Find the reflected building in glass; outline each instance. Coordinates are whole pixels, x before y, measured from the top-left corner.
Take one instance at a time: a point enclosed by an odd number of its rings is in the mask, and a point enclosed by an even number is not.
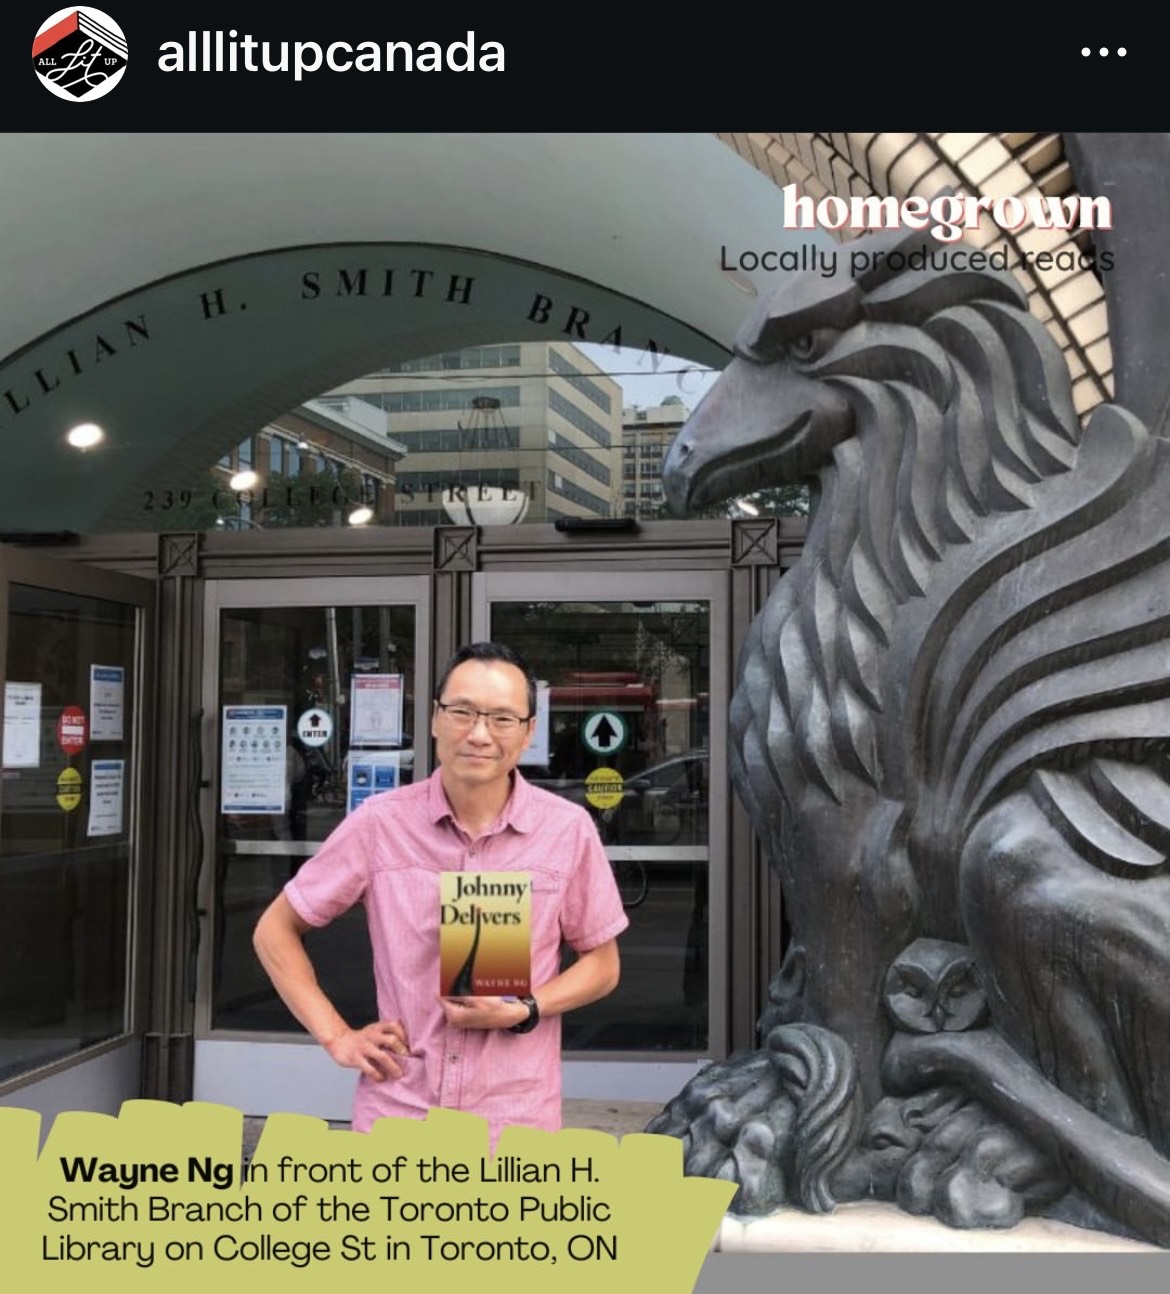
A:
[[[356,397],[387,416],[389,437],[406,449],[406,457],[397,464],[393,513],[379,512],[382,521],[406,525],[444,525],[470,522],[551,522],[563,517],[613,517],[621,513],[622,388],[571,343],[527,342],[474,347],[394,364],[341,386],[332,396]]]
[[[386,413],[353,395],[327,394],[297,406],[222,456],[212,468],[209,480],[171,494],[172,509],[161,491],[155,521],[157,528],[206,528],[212,525],[229,529],[343,525],[358,506],[369,507],[372,521],[389,522],[394,512],[397,466],[405,456],[406,448],[390,435]],[[235,484],[241,473],[254,474],[254,482],[241,489]]]
[[[367,506],[376,525],[506,524],[555,521],[564,517],[611,517],[622,515],[622,394],[620,386],[573,344],[531,342],[473,347],[389,365],[293,409],[222,457],[214,467],[209,515],[193,524],[237,528],[345,524],[356,507]],[[208,490],[188,490],[175,523],[193,525],[191,509]],[[253,471],[257,479],[252,488],[231,490],[234,474]]]

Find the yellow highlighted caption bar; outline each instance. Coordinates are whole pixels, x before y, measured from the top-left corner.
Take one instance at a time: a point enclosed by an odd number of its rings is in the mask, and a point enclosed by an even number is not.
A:
[[[494,1156],[489,1151],[486,1121],[471,1115],[434,1109],[425,1122],[386,1118],[369,1135],[331,1131],[323,1121],[295,1115],[270,1116],[251,1165],[241,1163],[242,1114],[225,1106],[131,1100],[117,1117],[69,1112],[58,1117],[38,1157],[39,1115],[23,1109],[0,1109],[0,1208],[5,1219],[2,1261],[13,1287],[48,1291],[156,1289],[162,1276],[169,1291],[234,1292],[285,1294],[291,1271],[298,1288],[332,1292],[345,1275],[424,1278],[423,1289],[443,1291],[589,1291],[646,1287],[672,1294],[690,1291],[735,1188],[731,1183],[682,1176],[681,1143],[671,1138],[634,1133],[621,1140],[593,1131],[505,1129]]]

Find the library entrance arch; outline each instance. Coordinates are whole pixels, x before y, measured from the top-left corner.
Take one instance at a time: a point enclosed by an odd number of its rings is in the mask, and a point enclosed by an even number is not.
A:
[[[70,960],[57,1002],[23,1001],[0,1101],[52,1109],[114,1108],[127,1095],[224,1098],[251,1110],[294,1104],[287,1081],[275,1097],[264,1075],[314,1051],[296,1042],[248,961],[246,934],[253,913],[362,791],[427,773],[430,679],[456,645],[484,632],[521,636],[548,686],[546,758],[530,775],[595,812],[633,917],[625,996],[582,1019],[570,1039],[570,1092],[666,1098],[681,1084],[677,1071],[749,1039],[756,981],[745,829],[728,802],[721,742],[734,624],[746,625],[768,582],[726,520],[675,525],[658,519],[653,470],[668,432],[641,425],[627,447],[591,369],[572,367],[575,342],[644,348],[652,371],[667,356],[716,365],[743,309],[743,290],[697,260],[663,273],[671,257],[630,234],[659,227],[642,208],[579,258],[525,259],[505,251],[423,241],[352,236],[270,248],[228,239],[219,257],[177,267],[144,247],[139,278],[108,279],[54,317],[38,302],[26,321],[8,320],[9,355],[0,365],[0,420],[6,439],[5,540],[62,545],[37,571],[45,589],[69,592],[81,562],[99,601],[131,607],[137,668],[106,658],[105,637],[83,634],[74,678],[53,681],[8,648],[4,702],[17,750],[6,753],[0,812],[22,812],[45,776],[78,772],[82,787],[71,810],[43,794],[44,840],[5,830],[12,884],[80,865],[123,833],[121,950],[95,1026],[86,993],[95,959],[72,941],[101,903],[74,885],[51,930]],[[550,384],[537,445],[517,438],[528,396],[480,390],[511,385],[485,355],[537,343],[547,349]],[[445,379],[476,391],[465,405],[407,387],[412,361],[468,353],[479,358]],[[246,466],[290,477],[309,453],[329,484],[244,497],[226,478]],[[710,232],[724,209],[761,238],[772,228],[764,207],[740,204],[730,182],[698,220]],[[378,688],[398,692],[396,727],[363,741],[352,720]],[[352,498],[342,473],[373,479],[378,528],[345,528]],[[343,1000],[360,1008],[361,971],[340,928],[331,955]],[[381,430],[357,415],[355,380],[385,367]],[[137,722],[137,748],[120,753],[93,723],[99,704]],[[310,1061],[302,1085],[317,1114],[346,1107]],[[72,709],[84,711],[90,736],[79,752],[59,746],[55,724]],[[79,420],[101,422],[107,439],[83,454],[64,444],[64,431]],[[476,504],[525,500],[524,525],[500,526]],[[320,746],[291,739],[314,708],[332,728]],[[398,430],[400,458],[385,471],[366,462]],[[36,629],[78,618],[70,607],[38,607]],[[43,935],[51,903],[32,906],[26,937]],[[605,769],[609,803],[592,802],[589,775]],[[239,1095],[219,1084],[241,1073],[256,1081]],[[493,467],[474,456],[503,449],[516,458]],[[5,607],[11,628],[28,612],[13,597]],[[26,1056],[27,1030],[54,1045]],[[568,247],[573,229],[529,246]],[[575,524],[596,520],[634,524],[601,531]],[[120,698],[104,670],[122,668]],[[411,468],[425,445],[435,461]]]
[[[232,446],[218,485],[231,510],[199,530],[117,530],[80,537],[37,531],[75,559],[135,579],[159,626],[131,703],[158,716],[116,794],[136,865],[126,870],[138,919],[126,929],[124,1066],[100,1085],[84,1038],[45,1077],[16,1075],[1,1099],[49,1108],[110,1107],[135,1094],[221,1101],[253,1113],[289,1108],[344,1119],[355,1079],[305,1040],[264,979],[251,953],[251,927],[275,893],[364,795],[428,774],[431,680],[457,644],[490,634],[517,643],[544,681],[540,744],[527,775],[594,814],[632,919],[623,947],[627,972],[619,993],[568,1022],[566,1092],[589,1097],[666,1100],[697,1065],[726,1054],[735,1035],[728,1003],[755,971],[731,936],[730,817],[724,758],[732,531],[727,520],[681,524],[661,520],[654,472],[686,409],[670,402],[623,438],[620,390],[568,343],[540,343],[544,374],[532,374],[524,342],[481,346],[383,366],[381,407],[351,382]],[[327,480],[348,434],[347,470],[379,413],[396,430],[401,460],[375,497],[382,526],[347,526],[338,483],[321,496],[318,522],[272,516],[276,455],[326,459]],[[372,1016],[372,975],[360,912],[317,938],[322,979],[348,1019]],[[151,522],[183,526],[185,479],[177,475],[149,487]],[[92,831],[98,754],[91,749],[82,774],[86,833]],[[527,381],[543,381],[537,440],[526,439]],[[229,476],[246,464],[270,484],[234,491]],[[284,488],[291,493],[324,490],[316,471]],[[410,476],[411,456],[437,474],[431,483]],[[10,682],[40,684],[11,661]],[[446,446],[443,422],[455,422],[456,442]],[[54,714],[77,703],[54,695]],[[504,512],[521,525],[491,525]],[[82,672],[107,666],[94,655]]]
[[[421,244],[308,247],[256,255],[190,272],[126,295],[36,343],[0,371],[0,425],[11,431],[5,462],[16,479],[37,481],[39,488],[6,495],[4,531],[11,536],[66,530],[81,532],[148,529],[199,529],[208,524],[197,487],[214,463],[254,432],[343,384],[423,356],[446,355],[486,344],[598,344],[615,356],[622,347],[645,353],[645,374],[693,363],[722,366],[725,350],[699,329],[603,286],[572,279],[556,270],[487,253]],[[65,444],[65,433],[78,423],[97,423],[105,436],[81,453]],[[393,441],[394,420],[382,421],[381,441]]]

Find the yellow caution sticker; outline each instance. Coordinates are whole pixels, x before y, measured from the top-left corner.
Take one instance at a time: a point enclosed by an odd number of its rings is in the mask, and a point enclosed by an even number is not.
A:
[[[607,809],[615,807],[620,804],[624,793],[624,782],[621,774],[612,768],[599,767],[588,774],[585,780],[585,797],[589,804],[598,809]]]
[[[79,771],[72,767],[67,767],[62,771],[57,780],[57,791],[56,796],[57,802],[61,809],[67,812],[74,810],[80,802],[82,794],[82,777]]]

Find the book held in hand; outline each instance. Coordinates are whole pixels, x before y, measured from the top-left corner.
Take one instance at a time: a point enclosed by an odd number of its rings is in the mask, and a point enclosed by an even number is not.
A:
[[[460,872],[442,872],[440,883],[440,994],[444,996],[522,996],[530,993],[531,875],[526,872]]]

